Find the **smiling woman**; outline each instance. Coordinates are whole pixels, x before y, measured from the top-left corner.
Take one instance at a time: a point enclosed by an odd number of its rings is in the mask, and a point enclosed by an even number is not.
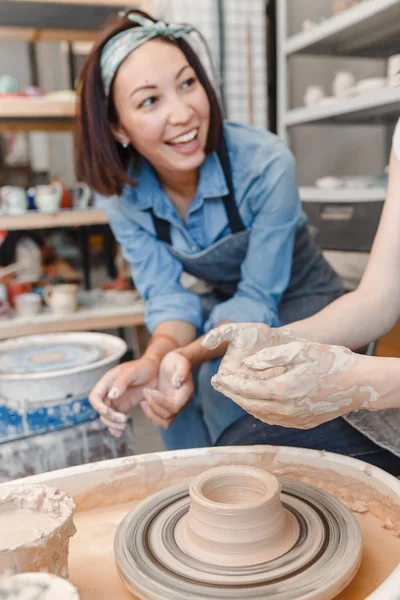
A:
[[[161,428],[167,448],[199,447],[213,444],[225,428],[242,415],[244,410],[211,388],[210,380],[220,364],[209,354],[193,379],[189,352],[182,369],[178,362],[199,335],[224,321],[258,321],[274,326],[311,315],[342,294],[341,282],[325,261],[309,233],[299,199],[293,158],[281,141],[271,133],[223,120],[217,95],[191,43],[191,37],[201,35],[191,26],[158,22],[142,12],[128,11],[102,32],[82,71],[79,87],[80,106],[76,139],[78,177],[99,193],[115,236],[133,270],[135,284],[146,302],[145,319],[152,336],[145,354],[138,360],[123,364],[105,375],[91,393],[90,400],[113,435],[121,436],[126,426],[126,414],[139,402],[147,416]],[[183,271],[206,282],[207,293],[199,296],[180,285]]]
[[[77,125],[76,148],[76,169],[80,177],[101,194],[108,196],[121,193],[125,184],[135,184],[133,178],[136,164],[142,156],[151,160],[146,151],[146,137],[154,151],[155,142],[167,144],[175,141],[166,137],[165,126],[170,124],[173,138],[196,131],[197,147],[204,161],[205,153],[215,152],[222,129],[222,115],[216,93],[198,57],[182,35],[191,31],[191,27],[177,29],[177,38],[172,30],[168,36],[158,35],[156,30],[150,33],[148,41],[139,22],[144,18],[151,24],[150,18],[139,10],[118,19],[104,31],[85,64],[80,78],[81,94],[81,106]],[[169,101],[167,94],[175,100],[181,97],[180,110],[189,110],[182,96],[189,97],[190,105],[200,109],[197,126],[190,131],[184,131],[181,123],[188,124],[187,115],[177,114],[178,124],[165,123]],[[87,139],[94,144],[87,153]],[[184,153],[186,144],[180,144],[181,153]],[[173,65],[173,69],[165,70],[167,64]],[[198,133],[202,124],[201,139]],[[142,136],[141,126],[146,127]]]

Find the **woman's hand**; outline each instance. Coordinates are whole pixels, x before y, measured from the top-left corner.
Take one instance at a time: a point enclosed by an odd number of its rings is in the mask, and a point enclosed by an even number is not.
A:
[[[163,428],[169,427],[173,421],[176,415],[190,400],[193,394],[192,367],[190,361],[186,358],[177,350],[174,350],[165,355],[161,362],[159,372],[157,390],[151,389],[143,389],[143,395],[145,399],[141,404],[144,413],[154,424]]]
[[[373,409],[378,396],[374,389],[361,384],[365,379],[365,357],[355,354],[342,346],[332,346],[295,339],[282,328],[271,330],[264,325],[244,324],[232,325],[230,331],[224,327],[211,333],[213,342],[216,334],[222,341],[231,340],[226,354],[217,373],[212,380],[213,387],[233,400],[245,410],[261,420],[270,424],[307,429],[352,411],[362,408]],[[205,343],[210,343],[207,336]]]
[[[243,360],[248,357],[267,347],[271,347],[289,343],[296,339],[289,330],[282,328],[272,328],[262,323],[228,323],[215,328],[209,331],[202,343],[207,349],[212,350],[225,342],[229,342],[228,348],[223,358],[220,366],[219,373],[230,374],[234,374],[243,370]]]
[[[101,420],[115,437],[121,437],[127,426],[127,414],[144,399],[143,389],[156,387],[159,365],[157,361],[144,357],[137,360],[123,363],[110,370],[103,376],[90,393],[89,400],[94,409],[99,413]]]

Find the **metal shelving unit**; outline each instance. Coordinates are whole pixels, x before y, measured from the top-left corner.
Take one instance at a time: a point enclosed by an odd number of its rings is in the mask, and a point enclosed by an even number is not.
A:
[[[322,104],[311,107],[302,107],[286,111],[283,117],[283,124],[287,127],[309,123],[330,124],[359,124],[384,123],[388,120],[394,120],[398,118],[400,111],[400,87],[395,88],[384,88],[376,90],[345,99],[338,99],[327,105]]]
[[[399,0],[364,0],[364,1],[350,9],[328,19],[312,30],[296,34],[285,40],[282,47],[283,51],[286,55],[301,53],[328,55],[383,57],[399,50],[400,28],[400,7]]]
[[[290,127],[318,124],[331,125],[372,125],[381,124],[390,126],[395,123],[400,114],[400,87],[379,89],[345,99],[331,99],[327,102],[310,107],[291,108],[290,103],[290,92],[289,81],[291,57],[298,54],[358,57],[377,57],[386,58],[399,50],[400,30],[400,0],[365,0],[341,13],[326,19],[309,30],[289,36],[288,31],[289,0],[281,0],[277,3],[278,77],[278,134],[288,143]],[[302,200],[317,201],[355,202],[358,196],[360,202],[382,201],[383,190],[380,188],[354,191],[345,189],[326,191],[310,187],[301,189]]]

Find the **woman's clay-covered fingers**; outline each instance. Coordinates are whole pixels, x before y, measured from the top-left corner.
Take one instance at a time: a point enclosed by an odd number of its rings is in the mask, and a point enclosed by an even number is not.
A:
[[[229,388],[229,381],[226,385],[224,384],[222,389],[218,389],[240,406],[247,412],[253,415],[264,422],[275,425],[292,426],[296,421],[296,417],[289,406],[281,403],[266,399],[261,400],[256,398],[246,398]]]
[[[100,420],[109,430],[113,430],[122,432],[122,433],[126,430],[127,426],[127,422],[119,422],[113,421],[109,419],[105,416],[100,416]]]
[[[142,370],[138,367],[139,361],[132,361],[135,363],[128,368],[125,366],[127,363],[120,365],[114,378],[113,384],[108,393],[108,399],[115,400],[122,396],[130,385],[141,385],[143,382]]]
[[[127,419],[126,415],[114,410],[111,406],[111,402],[108,396],[109,391],[112,386],[114,379],[112,371],[111,371],[102,377],[92,390],[89,396],[89,400],[94,409],[102,416],[103,416],[111,421],[119,423],[126,423]]]
[[[142,401],[140,405],[146,417],[150,420],[156,425],[164,429],[168,428],[172,422],[173,418],[166,419],[161,417],[154,412],[153,408],[149,405],[147,401]]]
[[[258,372],[256,376],[240,377],[230,374],[224,375],[218,374],[212,377],[211,382],[212,386],[217,390],[230,397],[232,392],[243,400],[248,399],[254,399],[262,401],[271,401],[275,403],[287,403],[293,401],[296,397],[296,391],[294,399],[292,387],[290,383],[294,377],[290,373],[290,380],[286,379],[280,376],[268,380],[264,380],[258,377]]]
[[[186,381],[190,378],[191,374],[191,366],[189,361],[181,361],[177,366],[172,378],[172,384],[177,390],[181,388]]]
[[[259,331],[256,324],[252,323],[229,323],[220,326],[208,332],[202,343],[202,345],[209,349],[214,349],[224,342],[229,342],[229,347],[243,351],[251,350],[256,344],[259,339]]]
[[[123,431],[113,429],[109,429],[110,434],[119,439],[120,438],[123,436],[125,432]]]
[[[123,430],[117,429],[110,427],[108,427],[108,430],[110,434],[117,438],[121,438],[124,434],[126,430],[126,428]]]
[[[143,395],[146,402],[151,408],[153,412],[163,419],[170,419],[176,412],[170,410],[167,404],[167,398],[157,390],[143,389]]]
[[[263,381],[267,381],[276,377],[282,375],[288,371],[288,367],[278,366],[272,366],[263,370],[255,369],[249,370],[247,366],[243,364],[233,371],[225,368],[225,365],[221,365],[217,375],[223,376],[234,375],[239,378],[248,379],[252,380],[255,379]]]
[[[165,395],[158,390],[150,390],[150,396],[153,402],[167,411],[169,415],[175,415],[181,411],[191,399],[193,392],[193,385],[185,385],[175,392],[172,397]],[[144,398],[148,401],[148,396]]]
[[[276,346],[262,349],[253,355],[243,359],[243,364],[248,368],[255,371],[262,371],[270,369],[277,366],[285,368],[287,366],[294,364],[303,363],[309,360],[308,351],[310,344],[296,341],[280,346]]]
[[[332,418],[333,414],[329,417],[317,414],[311,408],[309,397],[310,388],[315,384],[309,382],[309,378],[300,378],[291,373],[290,380],[294,385],[288,385],[284,377],[278,377],[267,382],[253,381],[254,385],[250,388],[243,390],[242,385],[238,385],[238,380],[233,376],[214,376],[211,382],[213,387],[237,403],[246,411],[263,421],[270,424],[307,429],[311,428]],[[299,395],[298,391],[299,385],[304,390],[304,394]]]
[[[305,406],[299,407],[293,402],[279,402],[272,400],[262,400],[254,398],[246,398],[230,389],[227,381],[223,388],[219,390],[243,408],[244,410],[258,419],[268,424],[281,426],[290,428],[309,429],[314,427],[332,418],[332,412],[330,417],[327,415],[316,415]]]
[[[106,411],[106,407],[104,401],[108,394],[114,380],[110,371],[101,378],[93,388],[89,395],[89,400],[93,408],[100,414]]]

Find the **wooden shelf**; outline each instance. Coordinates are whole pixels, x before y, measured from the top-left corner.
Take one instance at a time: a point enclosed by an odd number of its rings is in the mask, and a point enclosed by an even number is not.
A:
[[[27,98],[3,99],[0,98],[0,132],[21,130],[22,131],[32,131],[36,130],[49,131],[71,131],[75,124],[76,102],[59,102],[48,100]]]
[[[28,27],[9,27],[0,27],[0,40],[5,41],[41,42],[53,42],[66,41],[68,42],[95,41],[97,37],[97,32],[93,31],[61,29],[51,29]]]
[[[118,8],[126,6],[124,2],[120,0],[8,0],[9,3],[14,3],[27,2],[37,4],[49,4],[72,5],[92,6],[109,7],[116,7]]]
[[[21,317],[13,316],[0,318],[0,340],[29,335],[68,331],[86,331],[102,329],[112,329],[120,327],[137,326],[142,326],[144,322],[144,302],[140,300],[130,307],[98,306],[87,308],[83,308],[67,315],[58,315],[46,310],[32,317]]]
[[[76,107],[76,102],[60,102],[49,100],[29,98],[0,99],[0,119],[12,119],[35,118],[54,119],[59,118],[63,119],[68,118],[70,119],[75,117]]]
[[[386,188],[382,187],[374,187],[363,189],[357,189],[339,188],[326,190],[315,187],[309,187],[300,187],[299,190],[301,200],[305,202],[318,202],[344,203],[379,202],[385,201],[386,196]]]
[[[42,213],[35,211],[29,211],[21,215],[7,215],[1,216],[1,227],[8,231],[23,230],[45,229],[63,227],[85,226],[92,225],[107,224],[108,220],[103,210],[94,208],[85,210],[63,210],[53,214]]]
[[[323,104],[310,107],[302,107],[290,110],[284,115],[283,119],[286,126],[291,126],[312,123],[324,123],[329,124],[333,123],[354,124],[369,124],[389,122],[397,120],[400,113],[400,87],[395,88],[386,88],[374,91],[346,99],[339,99],[327,105]]]
[[[388,56],[399,51],[400,27],[400,0],[364,0],[353,7],[325,20],[320,24],[308,31],[301,32],[287,39],[284,45],[284,52],[288,55],[299,53],[326,55],[367,56]]]

